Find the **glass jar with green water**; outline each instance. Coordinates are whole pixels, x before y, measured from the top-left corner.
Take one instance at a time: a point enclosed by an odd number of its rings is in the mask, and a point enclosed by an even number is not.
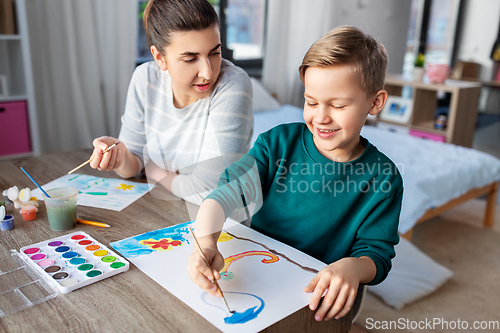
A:
[[[78,190],[70,187],[64,187],[62,188],[57,188],[46,191],[50,198],[44,195],[44,199],[47,211],[50,229],[57,231],[65,231],[74,228],[76,225],[77,198]]]

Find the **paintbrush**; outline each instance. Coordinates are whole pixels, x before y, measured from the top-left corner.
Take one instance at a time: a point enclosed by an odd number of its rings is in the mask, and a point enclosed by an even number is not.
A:
[[[22,166],[21,169],[30,179],[43,193],[47,198],[51,198],[47,193],[27,172]]]
[[[84,166],[92,161],[92,158],[90,158],[90,159],[78,166],[72,170],[67,173],[70,174]],[[121,142],[116,142],[116,143],[110,146],[103,151],[103,154],[106,153],[120,143]]]
[[[188,227],[192,235],[198,249],[202,257],[209,268],[211,267],[202,251],[202,250],[192,229],[190,228],[192,227]],[[230,313],[232,313],[235,311],[231,311],[229,307],[221,289],[217,281],[217,280],[214,279],[213,283],[214,282],[220,295],[224,302],[227,308]]]

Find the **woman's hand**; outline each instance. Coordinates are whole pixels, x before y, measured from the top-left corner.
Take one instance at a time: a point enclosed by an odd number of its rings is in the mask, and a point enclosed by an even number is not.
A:
[[[207,266],[205,261],[196,246],[193,252],[189,257],[188,272],[191,280],[202,289],[208,293],[215,296],[220,297],[216,285],[213,281],[221,279],[219,272],[224,266],[224,259],[216,247],[202,247],[205,256],[211,267]]]
[[[123,164],[124,157],[127,151],[127,149],[124,144],[120,144],[111,149],[107,153],[103,153],[104,150],[119,141],[112,137],[103,136],[93,140],[94,150],[91,157],[93,161],[89,162],[91,167],[100,171],[109,171],[117,169]]]

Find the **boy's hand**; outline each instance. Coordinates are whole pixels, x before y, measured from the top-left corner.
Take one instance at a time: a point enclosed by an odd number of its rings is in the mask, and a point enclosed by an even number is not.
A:
[[[189,256],[188,271],[190,277],[192,281],[205,291],[215,296],[220,297],[215,284],[213,281],[221,279],[219,272],[224,266],[224,258],[216,248],[212,247],[202,247],[205,256],[211,267],[208,267],[205,262],[196,246],[195,247],[194,252]]]
[[[359,277],[356,274],[356,261],[360,258],[344,258],[329,265],[320,271],[309,283],[304,290],[306,292],[314,292],[309,304],[311,310],[317,310],[315,317],[316,321],[327,320],[334,318],[338,319],[346,315],[350,310],[354,303],[360,281]],[[320,306],[318,306],[324,293],[325,294]]]
[[[94,150],[91,157],[93,161],[89,162],[91,167],[100,171],[106,170],[107,171],[115,170],[121,166],[127,149],[124,144],[120,144],[115,147],[106,153],[103,153],[104,150],[118,141],[117,139],[110,137],[105,136],[97,138],[93,141]]]

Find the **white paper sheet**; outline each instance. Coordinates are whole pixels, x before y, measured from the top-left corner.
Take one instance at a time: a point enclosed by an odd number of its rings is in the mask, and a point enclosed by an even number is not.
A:
[[[88,206],[118,211],[122,210],[149,191],[149,184],[132,182],[121,179],[103,178],[79,174],[69,174],[61,177],[42,186],[45,191],[55,188],[62,187],[71,187],[80,190],[77,199],[77,204],[81,206]],[[43,196],[41,190],[37,188],[32,191],[32,196],[36,196],[38,200],[43,200]]]
[[[109,244],[140,269],[218,328],[224,332],[257,332],[308,305],[312,294],[303,293],[303,289],[325,264],[295,249],[261,234],[251,229],[228,219],[218,245],[226,264],[226,271],[221,273],[222,277],[219,283],[229,306],[236,313],[230,314],[221,299],[205,293],[191,281],[186,268],[189,256],[193,251],[194,242],[187,226],[194,227],[194,222],[189,222],[147,233]]]

